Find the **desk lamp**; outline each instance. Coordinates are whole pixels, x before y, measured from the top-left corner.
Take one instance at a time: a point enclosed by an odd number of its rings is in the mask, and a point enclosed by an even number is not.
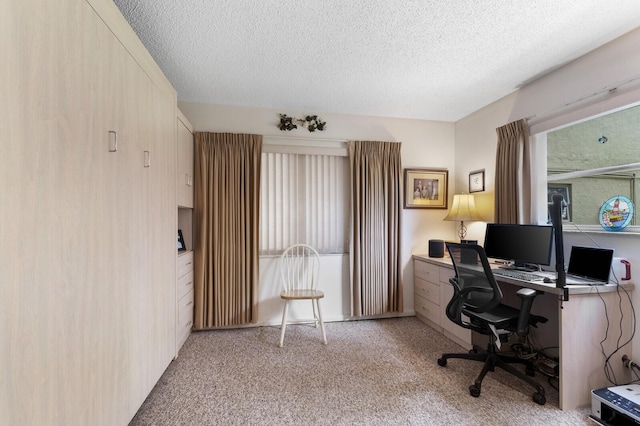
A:
[[[452,206],[447,215],[443,220],[452,221],[460,221],[460,224],[458,228],[458,235],[462,241],[466,237],[467,229],[464,225],[464,221],[479,221],[483,220],[482,218],[476,209],[473,195],[463,193],[454,195]]]

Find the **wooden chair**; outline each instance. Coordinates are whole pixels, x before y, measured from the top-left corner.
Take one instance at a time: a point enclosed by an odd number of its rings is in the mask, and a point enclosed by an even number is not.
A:
[[[313,319],[316,329],[319,322],[322,333],[323,343],[327,344],[326,336],[320,308],[319,299],[324,298],[324,292],[317,290],[317,285],[319,269],[319,256],[316,250],[310,246],[305,244],[295,244],[286,249],[281,256],[280,265],[283,286],[283,290],[280,295],[284,302],[279,348],[283,346],[289,302],[293,300],[311,300],[313,309]]]

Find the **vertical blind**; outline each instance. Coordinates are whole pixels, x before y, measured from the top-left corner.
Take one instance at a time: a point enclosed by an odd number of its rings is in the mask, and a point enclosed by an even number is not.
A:
[[[290,245],[297,243],[310,244],[321,254],[344,253],[348,250],[347,229],[349,219],[348,172],[348,158],[340,155],[328,155],[274,152],[263,152],[261,170],[261,194],[260,255],[277,255]]]

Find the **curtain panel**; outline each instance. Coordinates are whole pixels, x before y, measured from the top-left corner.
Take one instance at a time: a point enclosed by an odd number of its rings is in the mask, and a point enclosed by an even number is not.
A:
[[[502,126],[496,129],[498,139],[496,157],[495,190],[495,222],[508,224],[525,223],[530,223],[531,189],[530,154],[529,139],[529,127],[525,118]]]
[[[350,246],[352,316],[365,316],[383,314],[389,312],[401,312],[403,308],[403,294],[400,259],[402,196],[400,143],[361,141],[353,141],[349,143],[352,220]]]
[[[204,329],[245,324],[257,321],[257,305],[258,267],[260,176],[262,141],[262,135],[195,132],[194,242],[194,329]]]

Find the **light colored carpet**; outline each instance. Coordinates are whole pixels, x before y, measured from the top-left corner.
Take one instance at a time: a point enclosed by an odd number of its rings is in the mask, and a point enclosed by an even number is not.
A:
[[[589,408],[564,412],[558,409],[557,395],[542,376],[537,376],[547,390],[547,405],[541,406],[532,401],[533,388],[501,371],[490,372],[484,380],[480,398],[471,397],[467,389],[480,371],[481,363],[451,359],[446,367],[438,367],[436,360],[442,352],[463,352],[462,348],[413,317],[390,319],[326,323],[328,346],[322,345],[320,330],[308,325],[288,325],[283,349],[278,347],[280,327],[262,327],[192,333],[177,358],[169,367],[132,421],[131,425],[517,425],[576,425],[591,424],[588,419]]]

